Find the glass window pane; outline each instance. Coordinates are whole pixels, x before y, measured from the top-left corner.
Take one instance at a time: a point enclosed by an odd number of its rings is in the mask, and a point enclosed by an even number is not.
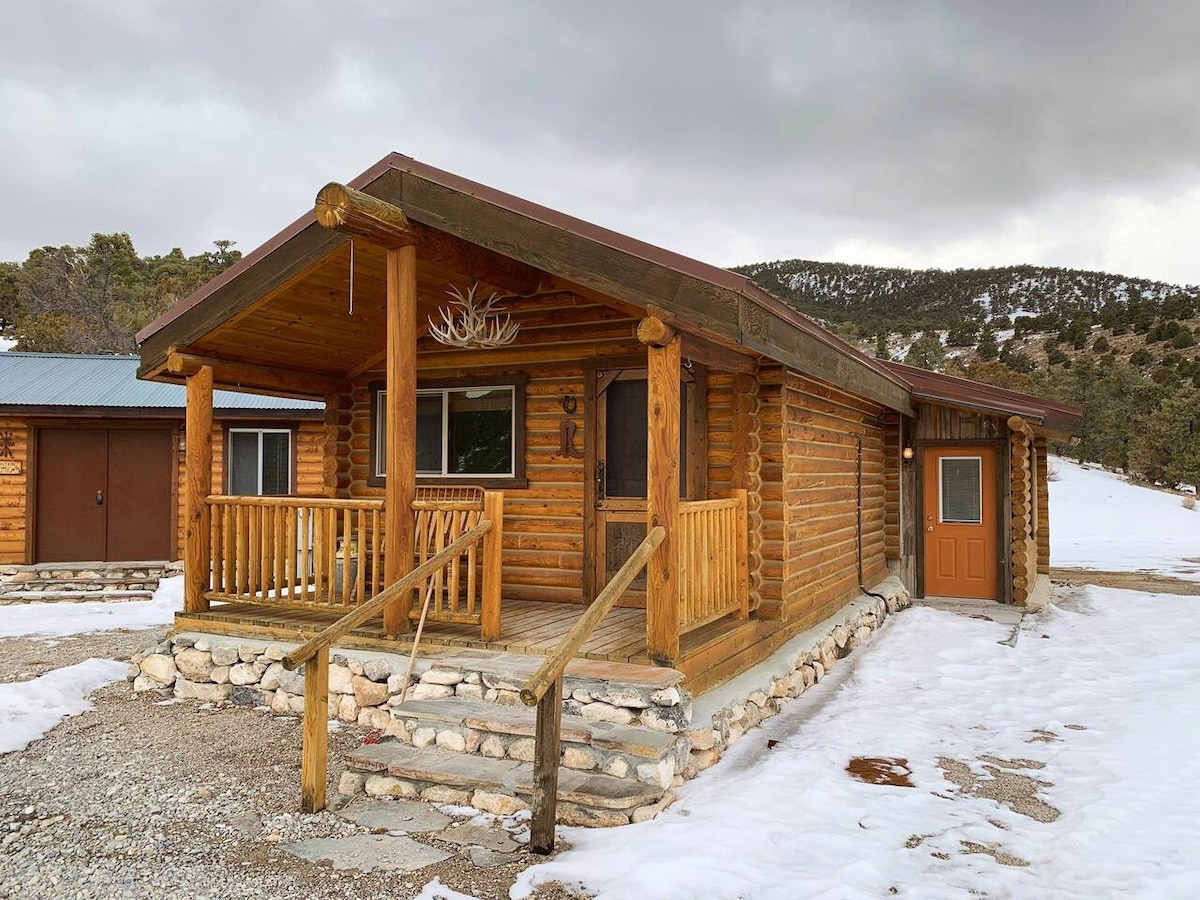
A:
[[[290,493],[291,483],[290,473],[291,459],[291,434],[284,432],[265,432],[262,436],[263,457],[262,490],[263,495],[285,495]]]
[[[605,433],[606,493],[608,497],[645,498],[647,490],[648,426],[647,401],[647,382],[643,380],[613,381],[606,392],[607,417]]]
[[[419,394],[417,400],[416,445],[416,471],[422,474],[442,474],[442,393],[436,394]]]
[[[496,389],[480,389],[449,392],[447,432],[447,474],[486,475],[507,475],[512,473],[513,415],[513,390],[506,388]]]
[[[252,431],[230,431],[229,490],[232,495],[253,496],[258,494],[258,453],[259,433]]]
[[[977,458],[942,458],[940,462],[941,482],[941,522],[947,523],[978,524],[982,522],[981,499],[981,460]]]
[[[374,426],[375,475],[380,476],[386,476],[386,406],[387,394],[386,390],[377,391],[376,400],[376,418]]]

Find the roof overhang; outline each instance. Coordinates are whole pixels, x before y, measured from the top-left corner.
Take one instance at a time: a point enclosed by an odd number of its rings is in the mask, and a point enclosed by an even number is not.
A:
[[[912,414],[909,385],[890,369],[824,329],[746,277],[659,248],[426,165],[408,157],[391,154],[348,184],[400,208],[409,219],[662,317],[679,329],[730,347],[744,348],[907,414]],[[293,280],[348,239],[319,225],[310,211],[138,333],[142,361],[139,377],[163,375],[171,348],[195,345],[210,331],[249,308],[257,299]]]
[[[1084,412],[1079,407],[958,377],[917,368],[890,361],[885,364],[912,385],[912,398],[917,401],[934,402],[1004,417],[1019,416],[1034,427],[1035,431],[1057,440],[1064,440],[1079,436]]]

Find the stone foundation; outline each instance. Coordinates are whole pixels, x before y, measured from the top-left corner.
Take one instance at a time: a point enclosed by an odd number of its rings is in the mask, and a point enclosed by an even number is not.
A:
[[[157,588],[161,579],[182,574],[182,562],[168,563],[53,563],[29,566],[19,565],[0,566],[0,606],[36,602],[119,602],[149,598]]]

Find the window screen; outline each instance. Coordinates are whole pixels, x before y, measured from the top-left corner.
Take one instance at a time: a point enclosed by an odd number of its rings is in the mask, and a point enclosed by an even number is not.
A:
[[[262,437],[262,479],[261,494],[266,495],[287,495],[290,491],[290,471],[291,457],[290,434],[283,432],[263,432]]]
[[[940,461],[940,519],[942,523],[980,524],[982,520],[982,484],[981,459],[977,457],[943,457]]]
[[[230,494],[242,496],[258,496],[258,449],[259,431],[232,431],[230,435]]]

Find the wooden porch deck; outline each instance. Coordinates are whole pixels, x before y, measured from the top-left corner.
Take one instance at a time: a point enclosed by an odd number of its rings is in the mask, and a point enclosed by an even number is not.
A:
[[[482,642],[478,626],[428,622],[422,636],[420,654],[426,658],[453,655],[466,648],[541,656],[551,653],[587,608],[579,604],[512,600],[503,603],[502,634],[499,641]],[[290,642],[304,641],[338,619],[345,611],[301,610],[240,603],[214,603],[208,612],[177,613],[175,629]],[[653,665],[646,653],[646,615],[644,609],[614,608],[584,644],[578,656],[584,658],[644,665]],[[748,629],[752,631],[760,624],[755,620],[725,619],[712,622],[683,636],[680,665],[716,642],[723,642]],[[404,653],[412,651],[412,633],[393,639],[383,634],[381,618],[372,619],[350,633],[338,646]]]

